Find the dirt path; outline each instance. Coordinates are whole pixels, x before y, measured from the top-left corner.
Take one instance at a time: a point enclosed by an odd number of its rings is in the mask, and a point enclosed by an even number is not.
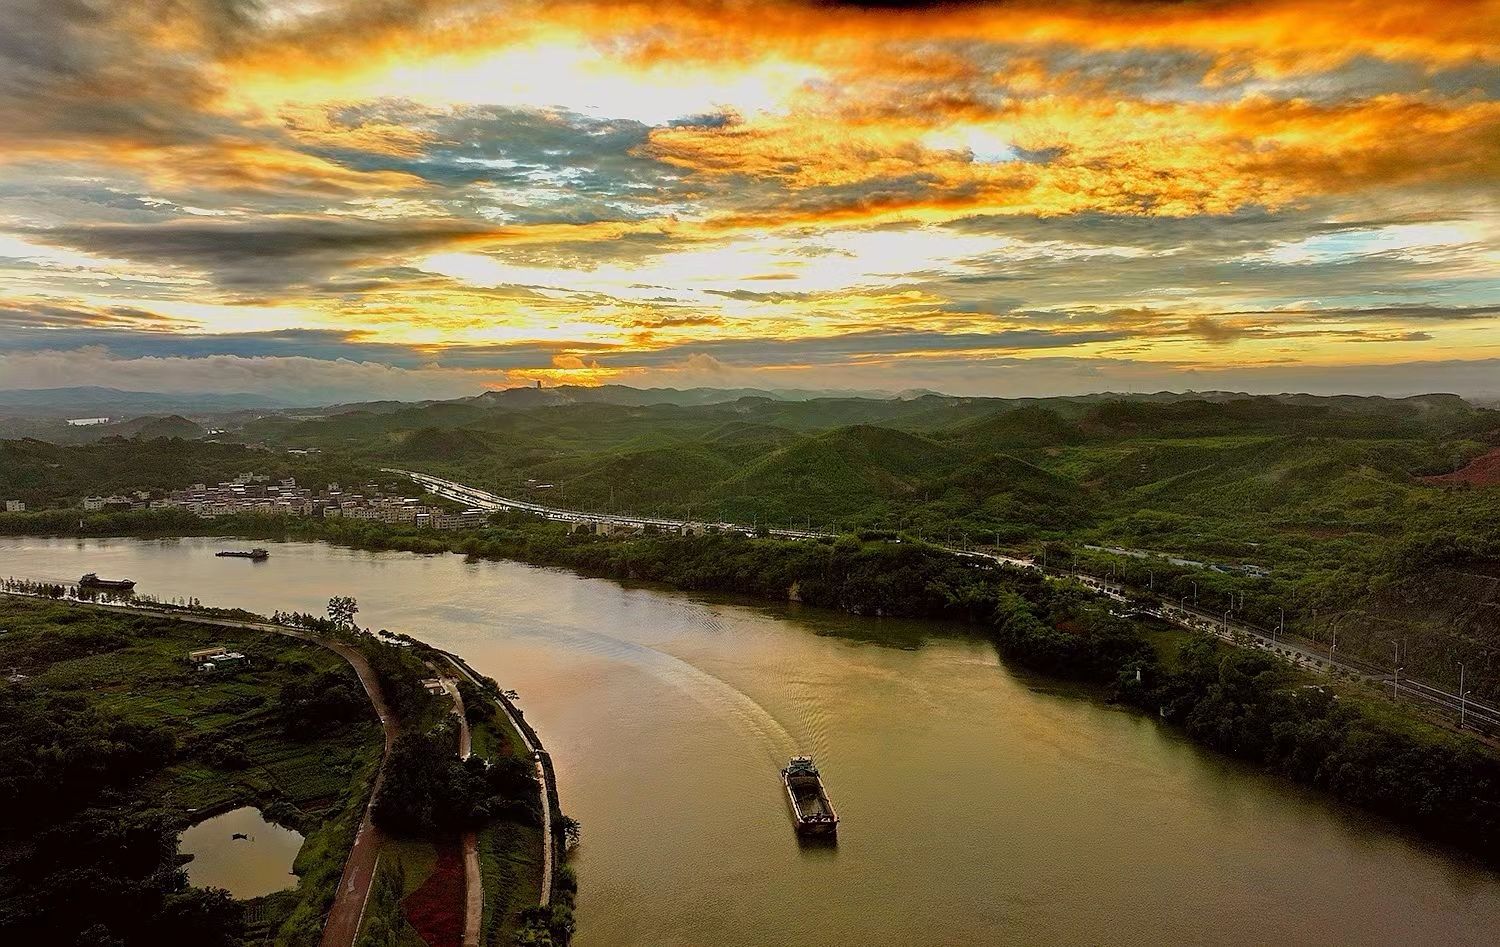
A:
[[[477,833],[472,830],[464,832],[462,839],[462,850],[464,870],[465,913],[462,943],[463,947],[480,947],[483,906],[483,887],[479,861]],[[443,676],[444,688],[452,697],[459,722],[459,742],[458,751],[461,759],[468,759],[472,751],[471,733],[462,696],[454,679]]]
[[[384,736],[384,751],[374,784],[323,930],[319,947],[352,947],[358,932],[377,868],[383,837],[373,820],[374,803],[383,784],[385,762],[398,734],[397,718],[386,703],[378,679],[362,653],[351,645],[326,639],[302,630],[274,623],[181,613],[171,610],[65,599],[61,601],[81,607],[144,615],[206,626],[262,631],[300,639],[334,651],[346,660],[356,673],[380,720]],[[0,592],[18,597],[39,598],[25,593]]]
[[[319,947],[352,947],[358,933],[378,865],[383,836],[374,822],[374,805],[383,784],[385,765],[398,733],[396,718],[384,701],[378,680],[363,655],[352,647],[341,643],[327,642],[308,636],[309,640],[318,641],[343,656],[355,669],[381,720],[384,733],[384,752],[368,802],[342,875],[335,899],[325,923]]]

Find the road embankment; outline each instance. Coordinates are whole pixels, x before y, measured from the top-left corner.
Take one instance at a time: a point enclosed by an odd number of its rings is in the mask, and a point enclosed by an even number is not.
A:
[[[484,676],[478,674],[461,658],[449,652],[441,652],[461,674],[491,697],[502,711],[535,765],[540,789],[539,801],[542,815],[542,874],[540,882],[539,906],[546,907],[552,902],[557,875],[556,866],[558,855],[564,848],[562,817],[555,773],[550,755],[543,746],[539,736],[510,698]]]

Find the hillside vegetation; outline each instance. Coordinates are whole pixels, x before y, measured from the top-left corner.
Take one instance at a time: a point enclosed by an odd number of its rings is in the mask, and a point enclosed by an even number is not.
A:
[[[1221,393],[1006,400],[956,397],[783,399],[763,394],[654,393],[615,389],[528,390],[425,405],[363,405],[312,419],[266,418],[249,425],[236,435],[266,451],[184,441],[113,443],[70,451],[30,441],[0,446],[0,485],[6,496],[54,498],[128,486],[139,480],[212,479],[243,467],[288,468],[287,448],[321,447],[323,470],[369,471],[392,464],[443,474],[508,495],[565,507],[849,530],[872,529],[953,544],[981,545],[1125,576],[1167,598],[1194,597],[1202,607],[1270,626],[1285,620],[1290,628],[1381,662],[1399,650],[1413,671],[1455,687],[1459,660],[1481,693],[1500,694],[1500,631],[1488,586],[1465,577],[1500,575],[1500,489],[1475,476],[1446,477],[1500,446],[1500,414],[1443,394],[1402,399],[1304,396],[1250,397]],[[1089,546],[1124,548],[1135,556],[1090,552]]]
[[[906,400],[830,398],[791,402],[758,396],[711,404],[564,403],[486,409],[474,401],[370,417],[357,413],[288,426],[273,443],[309,446],[349,445],[350,455],[376,462],[387,457],[513,495],[563,506],[846,529],[897,530],[918,538],[993,546],[1030,556],[1083,557],[1100,570],[1140,571],[1139,580],[1165,595],[1194,594],[1205,608],[1240,608],[1245,618],[1268,625],[1282,621],[1323,640],[1339,630],[1341,646],[1383,661],[1397,645],[1427,677],[1454,679],[1460,659],[1485,693],[1500,689],[1500,627],[1487,597],[1468,599],[1460,581],[1458,601],[1445,598],[1438,575],[1492,574],[1500,560],[1500,490],[1429,479],[1460,469],[1500,444],[1500,415],[1446,394],[1403,399],[1305,396],[1251,397],[1217,394],[1003,400],[927,396]],[[1193,561],[1197,566],[1085,553],[1084,545],[1120,547]],[[1269,576],[1215,570],[1211,566],[1269,569]],[[1423,544],[1434,536],[1450,540],[1440,552]],[[1461,614],[1462,621],[1435,622],[1432,614]]]

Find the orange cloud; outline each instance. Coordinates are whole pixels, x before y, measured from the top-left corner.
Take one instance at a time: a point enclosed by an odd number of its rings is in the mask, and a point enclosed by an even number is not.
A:
[[[1155,102],[1051,95],[1010,101],[975,123],[981,111],[964,102],[950,115],[939,107],[919,117],[889,114],[879,119],[863,108],[852,124],[838,124],[837,116],[791,117],[733,123],[722,127],[686,126],[654,130],[647,149],[659,159],[709,175],[774,179],[792,193],[782,204],[726,218],[737,225],[786,217],[797,223],[921,212],[928,216],[977,211],[1059,214],[1094,211],[1174,216],[1227,213],[1248,205],[1276,207],[1324,193],[1421,183],[1493,181],[1500,177],[1500,102],[1445,104],[1400,95],[1332,105],[1257,97],[1234,103]],[[1037,160],[975,161],[968,152],[932,147],[923,138],[935,129],[974,125]],[[831,189],[827,196],[797,197],[815,189]]]

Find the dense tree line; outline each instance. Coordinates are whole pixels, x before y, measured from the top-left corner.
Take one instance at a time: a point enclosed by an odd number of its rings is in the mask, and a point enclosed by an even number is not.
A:
[[[326,671],[290,681],[281,688],[278,698],[278,707],[286,733],[294,738],[303,739],[326,732],[342,723],[361,719],[369,714],[369,701],[358,683],[346,669]]]
[[[362,636],[359,642],[360,649],[367,659],[379,682],[386,701],[399,718],[408,722],[421,719],[434,708],[437,699],[425,689],[423,682],[432,673],[412,649],[384,643],[370,636]]]
[[[67,944],[82,947],[237,947],[243,932],[243,907],[221,889],[189,888],[185,874],[175,866],[176,829],[162,813],[90,809],[39,833],[29,854],[9,870],[11,890],[0,901],[0,940],[17,944]]]
[[[0,825],[47,823],[67,816],[104,798],[108,793],[134,785],[170,761],[176,748],[173,735],[165,729],[112,719],[83,698],[72,695],[42,695],[23,685],[0,689],[0,795]]]
[[[387,774],[374,812],[380,826],[396,835],[425,837],[477,827],[494,818],[504,818],[539,825],[538,786],[532,767],[524,760],[506,754],[493,761],[475,755],[461,761],[456,754],[456,732],[450,725],[426,732],[408,733],[399,738],[386,765]]]
[[[1298,674],[1285,663],[1261,652],[1229,647],[1205,635],[1183,644],[1171,669],[1165,667],[1135,629],[1102,610],[1080,609],[1055,600],[1030,602],[1018,596],[1009,599],[997,617],[997,641],[1010,658],[1053,673],[1093,680],[1112,677],[1113,694],[1180,726],[1201,743],[1264,767],[1267,771],[1315,787],[1494,860],[1500,842],[1500,760],[1473,741],[1418,726],[1402,726]]]
[[[125,810],[118,806],[128,792],[170,762],[177,748],[172,733],[164,729],[110,719],[82,696],[38,694],[25,684],[0,691],[0,828],[33,833],[31,843],[0,879],[0,941],[19,944],[76,944],[85,947],[217,947],[238,944],[243,909],[223,891],[190,888],[176,864],[176,829],[163,813]]]

